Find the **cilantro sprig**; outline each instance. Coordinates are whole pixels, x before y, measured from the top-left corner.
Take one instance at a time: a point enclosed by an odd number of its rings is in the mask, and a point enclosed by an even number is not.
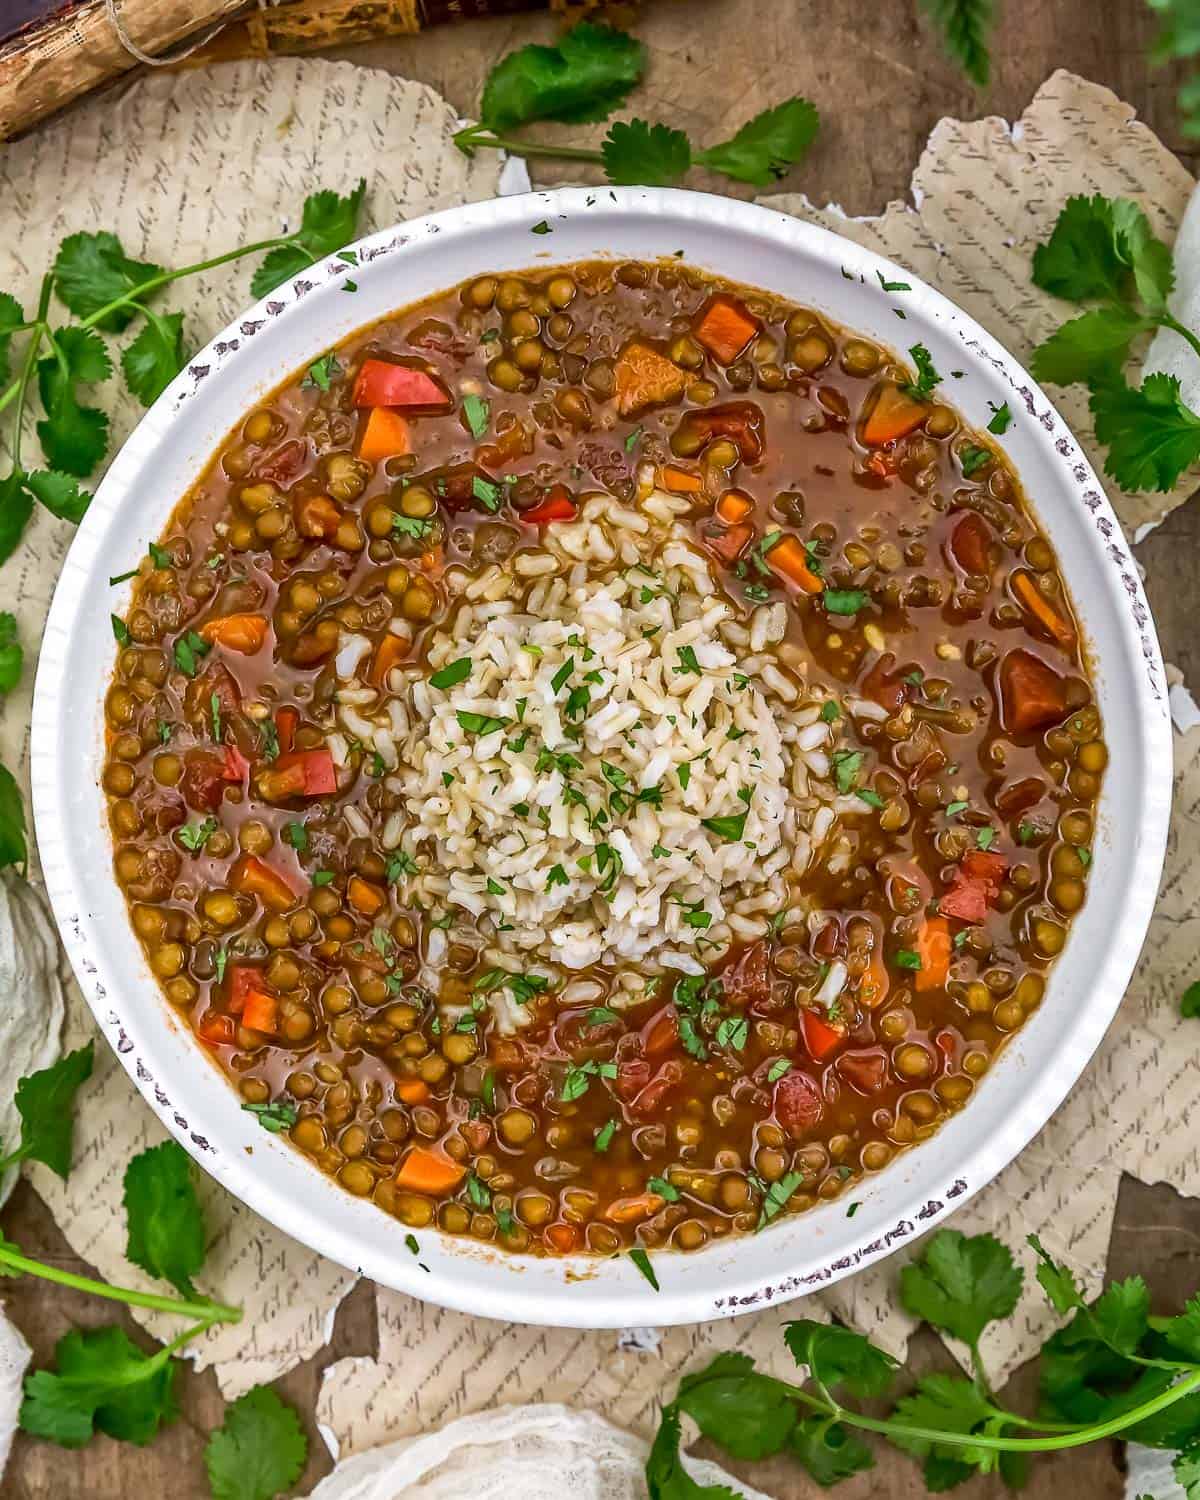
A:
[[[1194,1496],[1200,1472],[1200,1295],[1175,1318],[1150,1317],[1148,1291],[1139,1277],[1112,1284],[1095,1303],[1086,1304],[1069,1270],[1054,1262],[1034,1238],[1030,1242],[1040,1259],[1038,1279],[1057,1311],[1073,1317],[1042,1349],[1040,1413],[1034,1419],[1003,1406],[991,1391],[979,1354],[979,1340],[988,1323],[1014,1315],[1024,1278],[1007,1248],[988,1234],[971,1237],[946,1229],[931,1236],[922,1255],[901,1273],[900,1298],[907,1311],[966,1344],[971,1356],[973,1376],[927,1374],[881,1418],[850,1403],[887,1397],[900,1371],[896,1361],[862,1334],[803,1318],[786,1324],[784,1341],[802,1375],[795,1383],[764,1374],[744,1352],[723,1351],[703,1370],[684,1377],[673,1400],[665,1405],[645,1470],[650,1500],[729,1500],[725,1487],[700,1485],[687,1474],[680,1459],[681,1416],[688,1415],[703,1435],[742,1461],[788,1453],[823,1487],[874,1467],[874,1454],[862,1434],[879,1434],[921,1461],[929,1490],[944,1491],[977,1474],[996,1475],[1014,1489],[1023,1482],[1026,1462],[1037,1453],[1067,1450],[1117,1435],[1176,1452],[1175,1476]]]
[[[526,158],[546,157],[598,164],[613,185],[669,185],[680,181],[695,164],[761,188],[780,178],[805,155],[820,129],[816,107],[799,95],[760,112],[725,141],[697,150],[682,129],[637,118],[612,124],[599,149],[528,141],[510,134],[516,128],[540,120],[574,123],[602,121],[625,100],[645,72],[645,48],[636,39],[614,28],[583,21],[565,33],[556,46],[527,45],[505,56],[491,72],[483,90],[479,122],[457,132],[454,142],[469,157],[482,148],[503,150]]]
[[[922,8],[941,35],[945,48],[959,63],[967,77],[980,88],[986,87],[990,77],[989,31],[994,22],[994,0],[922,0]]]
[[[118,335],[140,323],[117,360],[128,389],[143,405],[151,405],[185,366],[188,356],[181,313],[160,311],[150,304],[173,282],[256,254],[265,256],[250,284],[254,297],[261,297],[353,239],[365,189],[365,180],[346,196],[324,189],[305,199],[298,228],[174,270],[130,257],[116,236],[106,231],[75,233],[62,241],[53,264],[43,277],[31,316],[10,292],[0,293],[0,413],[11,412],[8,444],[12,468],[0,478],[0,564],[13,553],[37,503],[59,518],[78,524],[92,498],[79,482],[90,478],[108,454],[110,439],[108,416],[90,401],[89,392],[112,377],[115,361],[102,335]],[[24,416],[36,400],[42,412],[35,426],[45,463],[28,462],[23,456]],[[76,321],[60,324],[51,309],[56,299]]]
[[[1032,281],[1045,291],[1078,304],[1094,304],[1051,334],[1034,351],[1031,366],[1037,379],[1064,386],[1079,383],[1088,386],[1097,439],[1108,449],[1104,471],[1126,491],[1169,490],[1186,470],[1200,459],[1200,416],[1183,403],[1179,379],[1159,373],[1148,375],[1139,387],[1128,384],[1123,374],[1134,340],[1160,327],[1173,331],[1200,357],[1200,339],[1170,313],[1167,303],[1175,281],[1169,247],[1155,235],[1144,212],[1130,200],[1099,196],[1068,198],[1048,241],[1035,249]]]

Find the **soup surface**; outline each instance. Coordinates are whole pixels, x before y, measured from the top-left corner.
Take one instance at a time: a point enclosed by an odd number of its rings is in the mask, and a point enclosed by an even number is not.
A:
[[[163,991],[254,1112],[345,1187],[399,1219],[538,1254],[702,1245],[854,1189],[963,1105],[1007,1038],[1035,1008],[1084,894],[1105,748],[1070,605],[1056,566],[992,434],[968,430],[921,345],[909,363],[803,309],[672,263],[593,263],[474,281],[359,333],[249,414],[139,566],[107,702],[109,803],[117,878]]]

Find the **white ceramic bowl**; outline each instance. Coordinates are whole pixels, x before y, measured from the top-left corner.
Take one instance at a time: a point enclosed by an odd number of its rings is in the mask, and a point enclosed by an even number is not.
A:
[[[164,1126],[231,1192],[295,1238],[376,1281],[459,1310],[528,1322],[588,1327],[673,1324],[717,1318],[801,1295],[866,1265],[951,1212],[1015,1157],[1058,1106],[1087,1063],[1119,1005],[1146,932],[1164,854],[1171,783],[1171,742],[1161,659],[1137,571],[1109,504],[1076,441],[1033,380],[990,335],[914,275],[841,238],[781,214],[730,199],[677,190],[566,189],[463,206],[372,235],[356,245],[358,265],[332,257],[254,307],[196,356],[135,430],[103,480],[63,567],[42,646],[33,714],[33,802],[42,866],[66,949],[99,1025]],[[403,1225],[341,1190],[288,1145],[262,1131],[166,1004],[136,942],[114,877],[100,778],[104,695],[115,655],[107,614],[126,605],[129,586],[108,587],[147,548],[228,430],[272,388],[357,328],[473,275],[603,256],[654,258],[679,252],[687,262],[814,307],[885,345],[925,343],[940,371],[963,370],[946,394],[979,426],[1005,400],[1015,415],[1004,442],[1056,550],[1089,642],[1109,753],[1088,895],[1040,1008],[1006,1050],[969,1105],[932,1139],[865,1183],[852,1220],[843,1201],[779,1221],[763,1234],[654,1258],[662,1292],[655,1293],[629,1260],[515,1258],[430,1231],[420,1234],[422,1269],[405,1246]],[[877,275],[909,282],[901,325]]]

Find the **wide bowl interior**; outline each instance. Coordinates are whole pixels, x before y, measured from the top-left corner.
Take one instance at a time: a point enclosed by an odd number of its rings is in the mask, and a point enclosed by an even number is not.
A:
[[[357,245],[354,260],[334,257],[248,312],[194,359],[138,427],[108,472],[70,549],[52,605],[39,664],[33,720],[33,805],[42,866],[67,951],[97,1021],[163,1124],[233,1193],[295,1238],[379,1282],[465,1312],[535,1323],[599,1327],[700,1321],[791,1298],[844,1276],[935,1223],[1007,1165],[1048,1118],[1078,1077],[1116,1011],[1145,935],[1161,868],[1170,795],[1171,747],[1161,660],[1137,573],[1114,515],[1072,435],[1026,372],[980,327],[917,278],[848,241],[763,208],[693,192],[636,189],[568,189],[469,205],[376,234]],[[260,1129],[164,1002],[133,935],[114,877],[102,790],[103,698],[116,651],[107,616],[127,605],[129,585],[108,586],[144,552],[227,431],[271,388],[362,325],[473,275],[606,256],[673,256],[795,300],[893,348],[923,341],[946,378],[947,396],[980,427],[1004,400],[1015,415],[1003,442],[1057,551],[1088,639],[1109,751],[1088,897],[1037,1013],[1009,1046],[967,1107],[931,1140],[867,1183],[853,1219],[842,1201],[773,1225],[767,1233],[654,1259],[662,1291],[656,1294],[629,1260],[515,1258],[427,1230],[419,1235],[422,1266],[405,1247],[405,1226],[336,1187],[294,1150]],[[903,294],[882,291],[880,276],[910,284]]]

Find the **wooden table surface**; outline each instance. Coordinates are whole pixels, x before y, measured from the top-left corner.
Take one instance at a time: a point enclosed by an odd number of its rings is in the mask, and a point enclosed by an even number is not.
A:
[[[802,91],[822,110],[822,134],[810,158],[783,183],[857,214],[879,212],[890,197],[903,197],[929,130],[943,116],[1018,115],[1042,80],[1061,66],[1113,88],[1196,171],[1200,148],[1181,134],[1174,99],[1177,77],[1146,61],[1155,23],[1141,0],[999,0],[1004,15],[996,36],[994,82],[978,97],[942,54],[909,0],[649,0],[637,29],[651,51],[649,78],[634,98],[639,112],[680,125],[700,140],[720,138],[765,104]],[[132,1496],[209,1500],[200,1454],[209,1430],[221,1421],[222,1403],[212,1375],[181,1380],[183,1417],[144,1450],[101,1439],[74,1453],[18,1436],[0,1491],[1,1500],[125,1500]],[[1200,1281],[1200,1202],[1126,1179],[1122,1184],[1110,1254],[1111,1275],[1144,1274],[1159,1311],[1176,1310]],[[341,56],[429,82],[467,116],[474,112],[483,78],[495,59],[522,41],[552,39],[556,28],[548,16],[474,22],[408,39],[346,50]],[[1200,509],[1193,500],[1138,548],[1166,656],[1199,689]],[[338,1358],[374,1353],[373,1289],[363,1283],[341,1305],[330,1346],[278,1383],[310,1422],[311,1456],[300,1494],[331,1467],[310,1419],[323,1368]],[[43,1363],[68,1329],[112,1321],[112,1306],[29,1279],[5,1284],[5,1305]],[[1051,1500],[1064,1481],[1093,1500],[1114,1500],[1124,1492],[1119,1443],[1039,1462],[1026,1494],[1030,1500]],[[32,1190],[22,1183],[0,1217],[0,1227],[32,1255],[86,1273]],[[925,1494],[911,1461],[881,1446],[878,1469],[837,1489],[848,1500],[880,1495],[902,1500]],[[753,1482],[784,1500],[823,1494],[790,1464],[756,1467]],[[914,1343],[914,1364],[923,1369],[948,1366],[948,1355],[926,1330]],[[1032,1399],[1031,1371],[1017,1372],[1008,1394],[1017,1404]],[[979,1479],[957,1492],[967,1500],[1001,1493],[999,1482]],[[551,165],[536,172],[538,185],[581,176]],[[695,175],[695,185],[727,190],[728,185]],[[125,1320],[131,1336],[150,1347],[137,1325]]]

